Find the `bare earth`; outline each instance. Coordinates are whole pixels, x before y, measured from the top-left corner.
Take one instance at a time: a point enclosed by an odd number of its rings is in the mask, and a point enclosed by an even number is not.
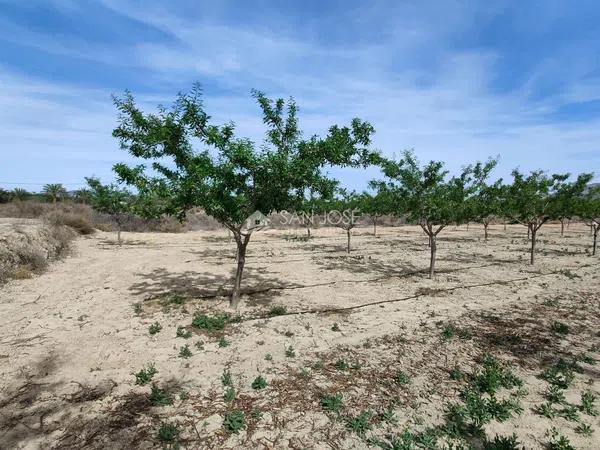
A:
[[[345,232],[335,229],[313,230],[313,239],[303,242],[304,230],[257,232],[248,249],[240,323],[229,323],[222,332],[210,335],[190,327],[194,311],[228,311],[227,296],[235,263],[234,245],[224,232],[191,232],[180,234],[124,233],[125,246],[115,247],[113,233],[101,233],[77,239],[75,253],[32,279],[12,281],[0,288],[0,449],[75,448],[102,449],[163,448],[156,434],[163,421],[179,425],[181,448],[367,449],[367,438],[437,425],[443,422],[445,404],[458,401],[462,384],[447,375],[455,367],[471,372],[485,351],[511,364],[529,392],[522,400],[523,412],[502,423],[494,422],[486,426],[487,436],[516,434],[526,448],[542,448],[548,440],[547,431],[553,426],[579,449],[600,449],[600,418],[580,413],[580,419],[596,431],[589,437],[574,432],[578,423],[562,417],[545,418],[532,410],[542,402],[547,383],[537,376],[560,356],[588,355],[567,394],[567,401],[579,405],[581,391],[589,389],[600,397],[600,366],[592,363],[600,357],[600,257],[587,254],[591,239],[585,226],[572,224],[562,238],[557,225],[545,225],[540,232],[536,266],[528,265],[526,230],[521,226],[493,226],[487,244],[480,226],[449,228],[440,233],[436,278],[430,281],[426,275],[429,254],[426,237],[416,227],[380,228],[375,238],[369,228],[354,229],[352,254],[345,255]],[[174,397],[172,406],[153,406],[148,399],[150,386],[135,386],[133,374],[152,361],[158,370],[154,381]],[[363,438],[348,428],[344,417],[355,416],[365,409],[374,413],[370,429]],[[226,434],[222,418],[233,409],[246,412],[246,428],[238,434]],[[342,392],[344,406],[340,416],[323,410],[319,400],[324,394]],[[237,395],[232,404],[224,401],[221,379],[224,369],[230,369]],[[395,411],[398,424],[387,423],[376,416],[389,406]],[[267,389],[253,390],[250,384],[259,373],[268,381]],[[398,368],[407,374],[411,382],[400,386],[392,381]],[[175,335],[178,325],[189,327],[194,335],[187,340]],[[265,318],[273,306],[286,306],[287,315]],[[570,326],[567,334],[554,333],[550,327],[557,321]],[[179,357],[180,346],[188,344],[193,356],[187,359]],[[159,321],[163,331],[150,336],[149,325]],[[442,336],[449,323],[455,325],[456,335]],[[339,370],[338,360],[346,361],[349,367]],[[224,338],[230,345],[220,348],[219,339]]]

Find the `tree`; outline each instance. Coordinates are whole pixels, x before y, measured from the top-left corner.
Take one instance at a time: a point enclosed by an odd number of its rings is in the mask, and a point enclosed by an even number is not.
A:
[[[28,199],[29,198],[31,194],[26,190],[22,188],[14,188],[12,192],[12,200],[15,201],[24,201]]]
[[[282,210],[294,210],[306,197],[309,190],[318,191],[329,181],[323,168],[333,166],[354,166],[365,163],[372,158],[368,148],[373,128],[369,123],[354,118],[348,127],[331,126],[326,137],[303,138],[298,125],[296,104],[294,100],[270,99],[259,91],[251,92],[262,112],[263,121],[267,129],[264,145],[258,146],[248,139],[236,137],[234,124],[212,125],[201,101],[201,89],[196,84],[189,94],[180,94],[171,108],[160,107],[156,114],[145,114],[136,105],[132,95],[128,92],[122,99],[114,98],[119,112],[119,126],[112,132],[123,148],[135,157],[152,162],[152,173],[143,164],[135,167],[119,164],[114,167],[119,179],[136,187],[141,197],[153,194],[164,202],[163,212],[183,218],[189,208],[200,207],[232,232],[237,246],[237,264],[230,304],[234,308],[238,305],[247,247],[254,229],[245,222],[256,211],[265,215]]]
[[[73,194],[73,198],[75,202],[79,203],[83,203],[85,204],[90,203],[91,197],[92,194],[90,190],[85,188],[84,188],[76,190]]]
[[[390,212],[391,206],[390,201],[390,197],[385,190],[381,190],[374,193],[366,192],[362,192],[360,200],[360,210],[372,218],[373,226],[373,235],[377,237],[377,224],[379,217]]]
[[[383,173],[387,180],[372,183],[395,197],[394,203],[401,214],[408,213],[410,219],[418,223],[429,238],[430,256],[429,277],[432,278],[435,272],[435,264],[438,234],[449,224],[461,223],[469,219],[469,205],[467,200],[485,180],[496,164],[496,160],[490,160],[484,164],[480,163],[463,168],[460,176],[448,178],[448,172],[443,169],[444,163],[432,161],[421,167],[413,152],[405,151],[401,160],[397,161],[380,158],[380,163]]]
[[[52,198],[52,203],[56,203],[59,199],[60,200],[67,196],[67,192],[63,185],[59,183],[54,184],[46,184],[43,188],[42,193],[48,197]]]
[[[2,188],[0,188],[0,204],[7,203],[10,201],[11,201],[11,193],[8,191]]]
[[[351,235],[352,229],[356,226],[363,200],[362,197],[355,192],[349,192],[343,189],[339,189],[336,197],[328,201],[323,203],[321,209],[326,213],[326,218],[329,223],[345,230],[347,237],[347,243],[346,250],[348,254],[351,252]]]
[[[592,250],[592,255],[596,255],[597,243],[597,237],[600,230],[600,187],[596,187],[595,189],[591,189],[583,196],[578,199],[576,209],[576,213],[592,230],[593,241]]]
[[[127,219],[134,210],[134,196],[127,190],[113,184],[108,185],[104,185],[96,178],[91,177],[86,179],[89,186],[89,201],[93,208],[99,212],[107,214],[114,220],[117,225],[117,239],[119,247],[122,244],[121,237],[122,226]]]
[[[502,180],[499,180],[492,184],[483,183],[481,186],[477,186],[476,191],[473,196],[469,199],[470,207],[469,215],[476,221],[484,225],[484,239],[487,243],[488,237],[488,228],[492,220],[502,215],[502,202],[503,192]]]
[[[527,176],[516,169],[512,171],[513,183],[508,187],[507,210],[507,215],[516,221],[526,226],[531,239],[530,264],[534,264],[535,259],[536,237],[538,231],[546,221],[558,218],[561,210],[560,205],[564,202],[575,202],[576,198],[582,193],[591,176],[590,174],[579,175],[576,181],[570,185],[567,181],[571,174],[554,174],[549,176],[542,171],[533,171]]]
[[[592,178],[592,174],[581,174],[575,182],[569,182],[566,180],[559,180],[555,187],[555,192],[553,196],[553,215],[561,222],[561,236],[564,236],[564,224],[565,220],[570,219],[577,213],[577,199],[583,192],[589,182]]]

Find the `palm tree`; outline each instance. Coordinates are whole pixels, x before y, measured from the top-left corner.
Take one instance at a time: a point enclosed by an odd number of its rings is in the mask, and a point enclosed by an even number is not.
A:
[[[26,189],[20,188],[14,188],[12,192],[12,200],[15,201],[23,201],[27,199],[30,195],[30,194]]]
[[[54,184],[46,184],[43,188],[42,192],[46,195],[52,199],[52,203],[56,203],[58,199],[62,199],[65,196],[67,192],[63,185],[59,183]]]

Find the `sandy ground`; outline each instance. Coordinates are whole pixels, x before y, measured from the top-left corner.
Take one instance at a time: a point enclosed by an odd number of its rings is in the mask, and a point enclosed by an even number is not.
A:
[[[349,431],[344,420],[322,411],[318,399],[327,392],[344,392],[345,415],[356,415],[362,410],[377,411],[388,404],[395,408],[399,421],[396,425],[376,423],[368,435],[384,435],[441,423],[446,402],[458,400],[459,382],[448,379],[448,371],[457,365],[469,372],[485,350],[512,364],[527,385],[522,414],[503,423],[494,422],[486,427],[488,435],[516,433],[525,448],[542,448],[553,426],[579,449],[600,449],[600,418],[582,415],[580,419],[596,430],[590,437],[574,433],[577,423],[560,417],[549,419],[531,411],[542,399],[545,383],[536,376],[557,356],[585,354],[599,360],[600,330],[600,258],[588,256],[590,240],[585,226],[572,224],[561,238],[558,225],[545,225],[540,232],[536,266],[528,265],[526,230],[520,226],[492,226],[489,242],[484,242],[481,226],[448,227],[439,236],[436,278],[427,279],[428,250],[426,237],[416,227],[380,228],[375,238],[369,228],[354,229],[352,254],[345,254],[345,233],[336,229],[316,229],[310,241],[301,240],[303,230],[257,232],[249,245],[240,322],[228,325],[223,332],[207,336],[194,328],[191,339],[176,338],[177,326],[190,327],[194,311],[228,310],[226,296],[235,264],[234,249],[225,232],[191,232],[180,234],[124,233],[125,245],[118,248],[110,232],[77,239],[73,256],[52,265],[46,273],[27,280],[14,280],[0,288],[0,448],[162,448],[156,432],[163,421],[179,425],[182,448],[367,448],[366,440]],[[152,361],[158,370],[155,381],[175,397],[172,406],[155,407],[148,403],[149,386],[135,386],[133,374]],[[600,395],[600,366],[584,363],[566,397],[575,404],[584,388]],[[233,408],[246,411],[247,428],[231,436],[223,431],[223,416]],[[221,377],[226,368],[232,373],[237,396],[231,405],[223,400]],[[399,367],[411,377],[408,387],[391,386],[390,379]],[[255,391],[249,386],[259,373],[270,383],[265,390]],[[567,324],[571,332],[561,337],[551,331],[553,320]],[[449,323],[464,331],[459,337],[442,338],[442,331]],[[283,305],[290,314],[264,319],[271,307]],[[187,343],[193,355],[187,359],[179,358],[179,348]],[[333,365],[341,358],[355,369],[335,370]],[[163,329],[153,336],[147,331],[157,321]],[[175,293],[183,297],[182,302],[168,303]],[[230,345],[218,346],[221,337]]]

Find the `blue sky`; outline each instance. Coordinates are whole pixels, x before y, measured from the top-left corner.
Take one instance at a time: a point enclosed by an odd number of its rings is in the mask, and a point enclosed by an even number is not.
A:
[[[96,175],[104,181],[112,181],[112,164],[129,159],[110,135],[117,119],[111,96],[129,89],[149,111],[159,103],[168,104],[178,91],[187,90],[197,80],[205,87],[205,106],[216,122],[235,121],[239,134],[260,142],[264,135],[259,112],[249,93],[254,87],[272,96],[294,96],[299,105],[301,124],[307,134],[324,134],[331,123],[346,124],[354,116],[370,121],[376,127],[375,146],[390,155],[413,147],[421,160],[444,159],[452,172],[473,161],[501,155],[495,177],[507,177],[513,167],[575,173],[593,171],[600,175],[600,1],[378,1],[176,2],[116,0],[85,1],[69,0],[0,0],[0,187],[25,187],[34,191],[46,182],[61,182],[73,190],[83,184],[83,176]],[[360,189],[378,173],[373,170],[335,172],[347,187]]]

